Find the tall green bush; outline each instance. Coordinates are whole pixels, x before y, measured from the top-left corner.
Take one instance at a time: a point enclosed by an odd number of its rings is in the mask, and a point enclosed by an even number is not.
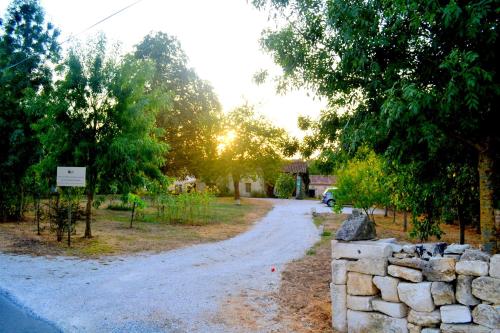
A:
[[[278,178],[276,182],[275,189],[276,187],[276,193],[279,198],[287,199],[288,198],[292,195],[295,188],[295,181],[293,177],[289,174],[282,173]]]

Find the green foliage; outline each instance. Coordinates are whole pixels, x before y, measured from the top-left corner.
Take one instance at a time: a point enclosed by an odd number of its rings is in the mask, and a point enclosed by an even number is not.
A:
[[[157,220],[161,222],[191,224],[205,224],[213,219],[213,204],[215,200],[215,196],[210,191],[204,191],[202,192],[196,192],[182,193],[178,195],[168,194],[161,195],[159,199],[159,206]]]
[[[116,54],[107,50],[105,37],[99,36],[85,47],[77,46],[70,49],[67,59],[58,68],[60,80],[55,83],[54,90],[34,97],[29,106],[34,109],[43,105],[48,113],[35,125],[46,154],[40,164],[48,177],[54,174],[56,165],[77,165],[86,167],[87,215],[86,236],[90,237],[91,206],[97,189],[103,192],[109,191],[126,193],[146,185],[147,179],[161,177],[160,169],[167,146],[156,139],[162,133],[155,126],[155,117],[158,109],[165,101],[165,96],[156,91],[145,91],[153,75],[152,66],[147,62],[137,60],[130,56],[120,57]]]
[[[292,195],[294,190],[295,190],[295,181],[294,177],[289,174],[285,173],[281,173],[276,182],[275,189],[276,193],[279,198],[287,199]]]
[[[137,59],[151,61],[154,67],[153,76],[150,87],[159,91],[173,96],[170,103],[162,105],[156,116],[157,126],[165,130],[160,138],[169,144],[171,148],[165,156],[165,164],[163,168],[167,175],[177,177],[194,176],[205,179],[210,182],[214,180],[215,160],[217,153],[217,138],[220,128],[222,114],[220,104],[216,95],[209,83],[199,78],[194,69],[188,67],[188,59],[177,39],[161,32],[148,35],[136,47],[134,55]]]
[[[221,176],[231,175],[234,183],[238,184],[241,178],[247,177],[252,178],[259,175],[263,178],[266,185],[273,185],[278,176],[281,171],[283,156],[289,155],[294,148],[295,140],[289,137],[284,129],[276,127],[263,117],[255,114],[252,106],[246,104],[229,113],[225,118],[225,133],[232,133],[232,140],[227,140],[221,143],[220,149],[219,160],[220,165],[219,170]],[[235,192],[235,199],[239,199],[239,193],[237,189]]]
[[[34,174],[27,170],[40,159],[42,151],[30,125],[44,115],[42,110],[36,113],[29,112],[24,106],[27,96],[50,88],[52,73],[49,65],[57,61],[59,54],[59,47],[56,40],[60,32],[45,20],[45,13],[37,0],[15,0],[10,3],[4,18],[0,23],[0,97],[0,174],[0,220],[17,219],[22,217],[24,197],[32,190],[24,186],[25,182],[34,183],[28,179]]]
[[[351,204],[357,208],[362,208],[368,216],[371,214],[373,220],[373,210],[377,205],[382,206],[387,202],[388,194],[384,184],[383,162],[381,158],[377,156],[374,152],[370,152],[364,157],[358,157],[348,162],[345,166],[337,172],[337,189],[335,192],[335,211],[340,212],[345,204]]]
[[[498,81],[498,0],[480,0],[461,2],[411,1],[350,1],[254,0],[255,7],[268,9],[285,23],[263,33],[262,45],[285,71],[278,88],[307,86],[328,99],[330,107],[323,111],[317,123],[302,119],[301,127],[311,129],[312,135],[306,136],[301,146],[302,154],[308,156],[321,149],[320,160],[334,166],[341,158],[354,156],[360,147],[369,146],[386,159],[389,164],[399,164],[398,169],[409,168],[411,171],[395,182],[405,184],[403,193],[393,200],[402,207],[411,207],[426,217],[422,223],[430,223],[429,227],[420,228],[430,235],[434,224],[439,218],[440,195],[446,197],[446,202],[457,206],[458,198],[470,198],[470,187],[449,187],[450,182],[458,184],[446,169],[450,164],[456,170],[474,169],[478,164],[484,180],[481,190],[481,204],[485,209],[480,221],[486,236],[495,234],[492,207],[494,171],[488,166],[499,163],[498,147],[500,143],[495,110],[499,104],[500,88]],[[475,188],[480,178],[476,175],[467,179],[476,181]],[[405,187],[419,190],[407,191]]]

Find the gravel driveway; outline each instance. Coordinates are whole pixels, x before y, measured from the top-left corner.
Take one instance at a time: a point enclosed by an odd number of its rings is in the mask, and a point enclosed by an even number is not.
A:
[[[328,208],[315,201],[273,200],[274,208],[249,231],[226,241],[200,245],[162,253],[108,258],[101,260],[86,260],[70,258],[47,258],[0,254],[0,291],[9,295],[17,302],[32,310],[35,314],[52,322],[64,331],[71,332],[232,332],[241,330],[229,326],[223,304],[234,295],[259,294],[263,295],[277,290],[280,279],[280,270],[287,262],[303,256],[305,251],[319,239],[318,231],[312,222],[311,211],[328,212]],[[267,332],[279,328],[279,323],[273,320],[276,310],[272,300],[261,300],[265,305],[263,311],[265,318],[255,327],[243,331],[256,332]],[[277,267],[273,273],[271,267]]]

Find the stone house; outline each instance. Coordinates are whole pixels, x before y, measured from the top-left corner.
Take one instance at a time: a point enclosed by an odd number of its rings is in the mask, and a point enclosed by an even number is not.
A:
[[[241,197],[262,196],[266,196],[266,189],[264,181],[261,177],[257,176],[259,177],[253,178],[245,177],[240,180],[239,185],[239,191]],[[230,193],[234,193],[234,186],[233,181],[231,176],[228,175],[226,184],[228,189]]]
[[[324,175],[310,175],[309,178],[310,179],[308,191],[308,196],[314,198],[321,198],[322,194],[326,189],[336,185],[337,181],[336,176]]]

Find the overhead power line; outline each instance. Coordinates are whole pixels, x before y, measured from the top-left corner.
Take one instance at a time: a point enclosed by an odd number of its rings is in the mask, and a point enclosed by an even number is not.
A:
[[[59,47],[60,46],[70,41],[76,37],[90,30],[95,27],[111,18],[132,7],[145,0],[138,0],[116,11],[100,20],[84,29],[81,31],[73,35],[71,35],[66,39],[63,42],[59,43]],[[31,58],[35,56],[36,55],[31,55],[22,60],[18,62],[8,66],[2,69],[1,72],[5,72],[5,71],[15,67],[25,62]]]

